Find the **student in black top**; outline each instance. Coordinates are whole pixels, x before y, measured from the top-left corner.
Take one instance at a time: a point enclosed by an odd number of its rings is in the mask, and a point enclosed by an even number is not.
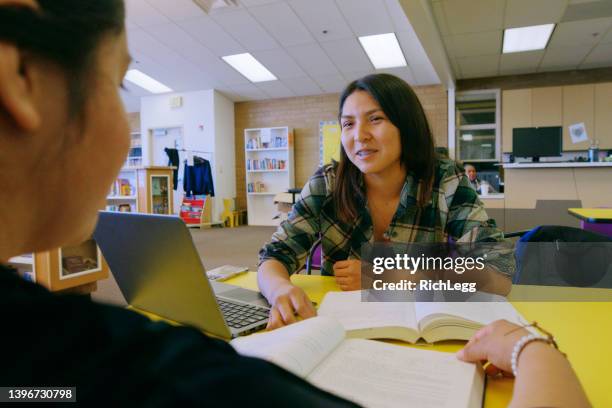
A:
[[[92,231],[109,186],[116,176],[129,149],[129,131],[118,89],[130,61],[126,44],[122,0],[0,0],[0,187],[0,264],[18,254],[54,248],[86,239]],[[274,365],[255,359],[238,356],[228,344],[208,338],[195,329],[156,323],[128,310],[93,303],[84,297],[51,294],[42,287],[23,280],[0,265],[0,322],[3,328],[0,338],[0,386],[77,386],[77,400],[81,405],[114,406],[215,406],[228,405],[329,407],[353,405],[314,387]],[[567,361],[556,350],[541,342],[531,342],[524,350],[520,362],[514,402],[519,405],[585,405],[587,401]],[[508,372],[512,346],[527,332],[521,328],[506,336],[510,323],[500,321],[482,330],[458,357],[470,361],[488,360]],[[541,367],[550,368],[550,374],[542,375]]]

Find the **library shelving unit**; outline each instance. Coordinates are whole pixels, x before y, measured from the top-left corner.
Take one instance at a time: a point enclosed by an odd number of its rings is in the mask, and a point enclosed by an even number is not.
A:
[[[173,167],[159,166],[149,166],[147,167],[126,167],[122,168],[118,178],[111,187],[110,193],[107,197],[106,211],[117,211],[136,212],[158,214],[173,214]]]
[[[80,244],[72,246],[66,246],[54,250],[27,254],[9,259],[8,264],[16,269],[21,276],[30,281],[36,282],[46,287],[51,291],[68,291],[85,294],[93,292],[97,286],[96,281],[108,278],[109,270],[100,250],[93,239],[89,239]]]
[[[279,225],[280,219],[276,218],[278,212],[273,201],[275,195],[294,187],[294,151],[292,130],[287,127],[273,127],[269,128],[263,128],[245,129],[244,133],[245,141],[245,159],[247,208],[249,225]]]

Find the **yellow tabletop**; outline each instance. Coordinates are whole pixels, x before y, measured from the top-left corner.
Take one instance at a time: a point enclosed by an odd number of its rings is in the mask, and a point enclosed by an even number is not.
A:
[[[566,352],[594,407],[612,407],[612,393],[609,388],[612,381],[610,370],[612,363],[612,302],[512,302],[518,311],[527,319],[531,321],[535,320],[543,327],[554,334],[562,351]],[[293,275],[292,282],[305,290],[311,299],[319,305],[326,292],[340,290],[332,277]],[[488,379],[485,397],[485,407],[506,407],[510,401],[513,383],[512,379]],[[412,347],[426,347],[437,351],[454,352],[460,349],[464,342],[441,342],[433,345],[417,346],[401,342],[394,343]],[[257,290],[256,274],[252,272],[234,278],[225,282],[243,287]],[[581,293],[590,289],[580,289]]]
[[[569,208],[568,213],[580,219],[593,223],[612,223],[612,208]]]

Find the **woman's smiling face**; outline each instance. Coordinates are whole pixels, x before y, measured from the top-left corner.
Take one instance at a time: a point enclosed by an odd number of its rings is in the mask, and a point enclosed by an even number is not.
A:
[[[342,145],[350,161],[364,174],[381,174],[400,165],[401,149],[401,142],[399,129],[390,121],[378,103],[367,91],[357,90],[347,97],[342,108],[341,119],[341,126],[342,132],[341,137]]]

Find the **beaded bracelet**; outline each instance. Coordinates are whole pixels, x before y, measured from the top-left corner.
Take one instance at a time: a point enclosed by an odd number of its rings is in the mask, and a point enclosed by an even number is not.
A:
[[[544,342],[548,344],[553,344],[552,339],[548,338],[534,334],[529,334],[522,337],[515,343],[511,357],[511,364],[512,372],[515,377],[517,376],[517,368],[518,358],[520,354],[527,344],[535,341],[539,341]]]

